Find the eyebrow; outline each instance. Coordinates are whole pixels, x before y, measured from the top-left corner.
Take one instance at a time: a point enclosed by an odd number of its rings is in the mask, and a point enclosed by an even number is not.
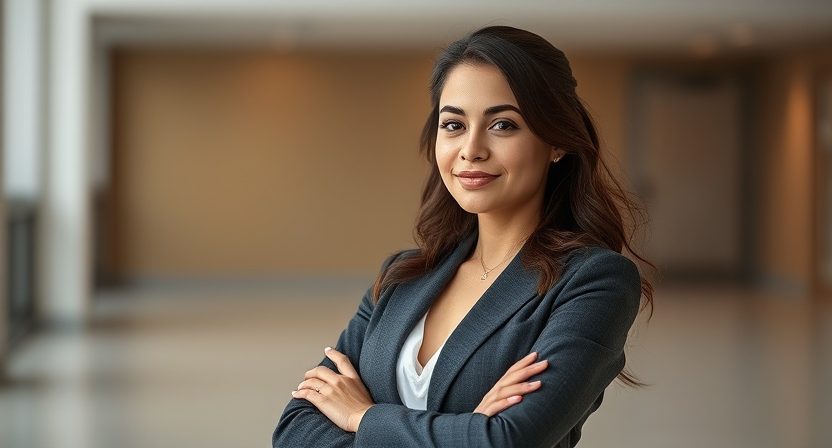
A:
[[[492,115],[501,112],[508,110],[511,110],[516,112],[522,116],[522,114],[518,108],[510,104],[503,104],[501,105],[492,106],[484,110],[484,116]],[[463,109],[450,105],[446,105],[441,108],[439,112],[448,112],[464,116],[466,115]]]

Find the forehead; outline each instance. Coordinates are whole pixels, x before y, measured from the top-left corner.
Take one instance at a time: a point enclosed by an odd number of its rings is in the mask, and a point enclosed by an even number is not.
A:
[[[458,65],[451,70],[447,77],[440,96],[439,106],[449,105],[458,106],[466,110],[483,110],[488,107],[500,104],[511,104],[517,106],[517,102],[509,85],[501,71],[495,66],[488,64],[476,64],[464,63]]]

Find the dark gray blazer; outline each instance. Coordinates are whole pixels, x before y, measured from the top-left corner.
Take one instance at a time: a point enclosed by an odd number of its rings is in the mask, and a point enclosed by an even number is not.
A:
[[[306,399],[290,399],[271,438],[274,447],[574,447],[581,436],[581,429],[588,416],[600,406],[605,390],[625,365],[624,344],[640,305],[640,274],[634,262],[616,251],[593,245],[572,251],[561,279],[541,297],[536,291],[540,274],[523,266],[519,254],[510,262],[450,335],[434,366],[427,398],[427,410],[414,410],[403,405],[398,394],[395,369],[399,352],[408,334],[474,248],[477,238],[476,230],[441,261],[437,268],[420,278],[386,289],[374,307],[368,288],[356,312],[338,339],[336,349],[349,356],[376,404],[365,413],[356,433],[342,431]],[[541,388],[523,396],[523,400],[492,417],[473,412],[482,399],[513,363],[535,350],[539,360],[548,359],[549,367],[526,381],[542,380]],[[320,364],[337,371],[334,363],[325,357]],[[382,270],[395,259],[395,254],[384,261]]]

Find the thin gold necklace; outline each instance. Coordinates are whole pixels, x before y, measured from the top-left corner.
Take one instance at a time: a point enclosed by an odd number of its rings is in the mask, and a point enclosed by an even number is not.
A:
[[[515,243],[509,251],[506,257],[499,263],[492,268],[488,269],[484,264],[482,253],[484,251],[480,251],[480,259],[484,272],[480,279],[486,281],[488,273],[495,269],[502,264],[509,258],[511,253],[514,249],[520,242],[524,241],[529,237],[527,237]]]

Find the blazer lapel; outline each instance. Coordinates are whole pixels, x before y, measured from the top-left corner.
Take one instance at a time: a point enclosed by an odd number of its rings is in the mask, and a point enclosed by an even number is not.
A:
[[[436,361],[429,386],[426,406],[427,410],[439,410],[452,382],[469,358],[487,338],[499,330],[500,326],[507,320],[524,304],[537,295],[536,291],[539,275],[536,271],[527,270],[523,265],[520,258],[524,251],[523,247],[483,294],[450,335]]]
[[[377,402],[403,404],[398,393],[396,374],[397,361],[404,342],[416,324],[427,311],[433,301],[452,278],[458,267],[464,260],[476,243],[477,230],[467,237],[431,271],[421,277],[398,285],[391,294],[386,307],[368,346],[372,351],[368,356],[367,365],[369,369],[361,369],[367,384],[383,385],[373,395]]]
[[[470,253],[477,241],[476,228],[432,271],[418,279],[400,284],[393,291],[369,346],[374,349],[368,356],[367,365],[373,367],[362,371],[368,384],[384,385],[374,393],[377,402],[403,404],[398,393],[396,378],[396,366],[400,351],[406,338],[419,320],[453,277],[458,268]],[[427,410],[438,410],[451,383],[467,360],[486,339],[492,334],[521,306],[536,295],[538,273],[525,269],[520,259],[525,245],[494,281],[454,330],[448,338],[435,364],[428,392]]]

